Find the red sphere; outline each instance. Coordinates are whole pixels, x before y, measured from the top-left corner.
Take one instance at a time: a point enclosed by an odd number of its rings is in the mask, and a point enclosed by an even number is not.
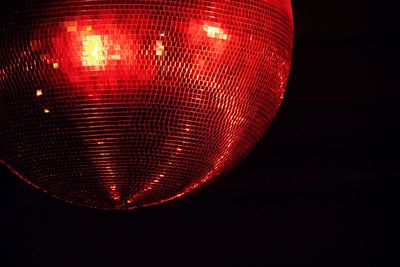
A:
[[[131,1],[127,0],[41,0],[23,1],[1,7],[7,10],[8,16],[1,18],[0,31],[0,161],[28,183],[62,200],[85,206],[106,209],[127,209],[160,203],[179,197],[232,168],[251,150],[262,136],[274,117],[282,100],[290,69],[293,38],[293,20],[290,0],[196,0],[192,1],[142,0]]]

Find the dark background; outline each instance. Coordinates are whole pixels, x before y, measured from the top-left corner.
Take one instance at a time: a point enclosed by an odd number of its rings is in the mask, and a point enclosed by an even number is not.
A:
[[[131,212],[104,212],[67,205],[29,187],[14,176],[4,167],[0,167],[0,244],[1,248],[0,266],[263,266],[400,266],[396,258],[400,255],[397,234],[399,188],[396,181],[399,177],[398,157],[399,145],[399,129],[396,110],[400,103],[398,80],[399,61],[398,52],[400,48],[398,14],[394,1],[350,0],[323,1],[319,0],[293,0],[296,31],[296,37],[292,71],[285,100],[272,126],[257,148],[233,173],[190,196],[161,206],[141,209]]]

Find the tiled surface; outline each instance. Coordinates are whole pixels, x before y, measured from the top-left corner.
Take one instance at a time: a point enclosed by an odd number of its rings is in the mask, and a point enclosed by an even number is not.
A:
[[[276,113],[284,93],[290,67],[293,35],[293,25],[290,0],[244,1],[103,1],[58,1],[33,1],[1,21],[0,46],[0,159],[25,180],[63,200],[86,206],[109,209],[127,209],[161,202],[181,196],[230,169],[251,150],[264,133]]]

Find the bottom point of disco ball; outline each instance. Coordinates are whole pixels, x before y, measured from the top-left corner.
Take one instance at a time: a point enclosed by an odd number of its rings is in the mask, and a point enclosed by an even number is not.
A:
[[[181,197],[231,170],[247,155],[263,135],[273,119],[281,103],[290,70],[293,40],[293,20],[290,0],[252,0],[232,1],[212,0],[184,1],[136,1],[102,0],[85,2],[61,0],[11,1],[6,15],[0,17],[0,126],[0,157],[2,163],[29,184],[61,200],[78,205],[102,209],[127,209],[158,204]]]

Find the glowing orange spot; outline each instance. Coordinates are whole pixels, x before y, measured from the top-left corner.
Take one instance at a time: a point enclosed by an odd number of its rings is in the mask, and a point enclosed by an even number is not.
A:
[[[221,28],[207,25],[206,23],[203,27],[203,29],[207,34],[208,37],[213,38],[224,40],[227,40],[227,36],[228,37]]]
[[[162,56],[164,52],[164,48],[165,48],[163,45],[162,41],[158,40],[157,39],[155,48],[156,52],[157,57],[158,56]]]
[[[106,64],[106,56],[107,52],[104,47],[102,39],[100,35],[89,35],[83,37],[83,48],[82,65],[85,66],[102,66]]]
[[[67,29],[68,32],[76,32],[77,31],[77,27],[75,26],[68,26]]]

